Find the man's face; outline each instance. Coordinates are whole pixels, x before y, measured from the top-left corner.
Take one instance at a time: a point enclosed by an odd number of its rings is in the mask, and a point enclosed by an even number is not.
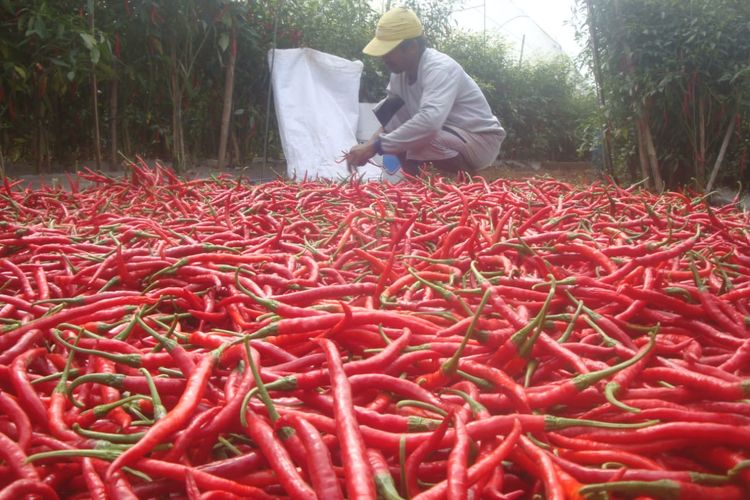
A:
[[[414,63],[414,44],[407,45],[400,45],[382,57],[383,61],[390,72],[397,74],[401,73],[409,69]]]

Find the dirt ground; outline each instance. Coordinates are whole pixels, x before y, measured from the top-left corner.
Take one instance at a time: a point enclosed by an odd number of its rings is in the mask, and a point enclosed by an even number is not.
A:
[[[490,181],[499,178],[521,179],[535,177],[548,177],[573,184],[587,185],[600,177],[600,172],[595,166],[588,162],[543,162],[499,162],[495,165],[482,171],[481,175]]]
[[[520,179],[536,177],[549,177],[566,182],[585,185],[600,177],[600,173],[595,166],[588,162],[567,162],[533,161],[528,162],[512,161],[499,161],[494,165],[481,171],[480,175],[490,181],[500,178]],[[273,161],[264,166],[261,162],[257,162],[247,167],[236,169],[226,169],[231,175],[242,175],[252,180],[265,181],[275,179],[286,174],[286,165],[281,161]],[[188,172],[189,176],[200,176],[212,171],[210,167],[205,166]]]
[[[481,171],[480,175],[489,180],[501,178],[521,179],[536,177],[548,177],[570,183],[586,185],[599,177],[599,172],[593,165],[587,162],[511,161],[498,161],[495,165]],[[186,179],[208,177],[225,173],[232,176],[247,179],[253,182],[265,182],[284,177],[286,173],[285,162],[278,160],[270,160],[264,165],[262,161],[255,161],[245,167],[228,167],[222,170],[217,169],[214,162],[205,162],[196,167],[189,168],[183,175]],[[76,170],[37,174],[29,174],[29,169],[10,168],[5,171],[8,178],[21,180],[24,185],[36,188],[43,185],[50,186],[68,186],[70,177],[75,175]],[[105,167],[102,171],[107,175],[114,176],[122,175],[122,170],[111,170]],[[81,171],[86,167],[95,170],[92,162],[76,168]]]

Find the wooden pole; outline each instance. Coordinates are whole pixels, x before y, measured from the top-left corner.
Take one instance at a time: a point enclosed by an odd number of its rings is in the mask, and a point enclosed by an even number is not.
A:
[[[269,73],[269,78],[267,90],[266,115],[265,120],[264,142],[263,153],[263,162],[261,175],[265,177],[265,170],[268,159],[268,146],[270,122],[272,87],[272,82],[274,67],[278,25],[278,12],[274,16],[273,39],[272,38],[271,59]]]
[[[233,92],[237,51],[236,35],[234,25],[232,25],[230,39],[230,48],[225,75],[224,97],[219,144],[219,148],[217,166],[220,170],[224,167],[231,119],[231,114],[233,98]]]
[[[713,188],[717,175],[726,153],[730,140],[735,128],[736,120],[735,115],[732,115],[731,119],[723,140],[720,150],[713,168],[707,185],[705,191],[710,192]]]
[[[118,145],[117,138],[118,140],[117,127],[118,105],[118,82],[116,78],[112,80],[110,87],[110,138],[111,142],[110,159],[110,170],[116,170],[118,163]]]
[[[602,74],[598,34],[596,28],[594,16],[595,14],[592,0],[586,0],[587,12],[587,22],[589,29],[592,51],[592,62],[598,100],[602,110],[606,109],[606,102],[603,75]],[[614,174],[612,155],[611,138],[611,124],[608,118],[607,123],[604,128],[603,141],[603,156],[605,165],[605,169],[610,175]]]
[[[100,129],[98,107],[98,83],[96,73],[96,63],[92,61],[92,74],[91,78],[92,86],[92,94],[94,121],[95,159],[97,170],[101,170],[101,146]],[[91,36],[95,38],[95,8],[93,0],[88,0],[89,14],[89,27],[91,32]]]
[[[698,158],[696,171],[697,183],[701,184],[705,181],[706,177],[707,146],[706,135],[706,96],[701,96],[698,100],[698,133],[699,137],[698,148]]]

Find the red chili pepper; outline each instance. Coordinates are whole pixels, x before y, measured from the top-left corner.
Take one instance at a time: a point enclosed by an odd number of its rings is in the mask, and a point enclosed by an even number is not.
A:
[[[142,296],[123,296],[110,299],[106,299],[78,307],[63,310],[55,314],[36,319],[17,328],[13,329],[16,333],[25,332],[34,329],[38,329],[44,331],[56,325],[70,321],[81,320],[81,318],[88,318],[95,317],[99,314],[106,317],[106,313],[112,308],[120,306],[133,306],[151,304],[155,302],[153,299]]]
[[[296,415],[287,415],[280,418],[275,427],[288,424],[292,426],[308,453],[307,470],[311,478],[313,487],[318,498],[333,499],[344,499],[331,459],[330,453],[317,429],[304,419]]]
[[[376,298],[380,298],[385,286],[387,280],[391,274],[395,260],[397,246],[404,237],[409,229],[416,220],[420,213],[417,210],[404,224],[400,226],[399,230],[393,233],[390,244],[392,250],[382,271],[373,294]]]
[[[386,459],[382,453],[378,450],[367,448],[367,456],[372,469],[377,488],[381,497],[387,499],[394,499],[401,498],[398,492],[392,476]]]
[[[638,411],[635,408],[625,405],[617,400],[616,397],[621,390],[627,390],[637,375],[642,372],[646,365],[650,360],[650,355],[654,348],[656,342],[652,341],[647,344],[640,352],[644,352],[643,356],[637,361],[616,374],[611,381],[606,384],[605,389],[605,396],[612,405],[617,406],[628,411]]]
[[[750,379],[733,382],[730,382],[684,369],[661,367],[645,368],[642,373],[643,380],[648,381],[664,381],[677,385],[682,385],[699,394],[706,399],[712,399],[735,400],[746,398],[750,392]]]
[[[531,413],[528,396],[522,387],[506,374],[502,371],[482,364],[467,360],[464,360],[459,363],[460,368],[466,372],[475,376],[480,377],[492,383],[499,389],[503,391],[513,402],[519,412],[527,413]]]
[[[193,419],[193,420],[177,437],[174,441],[173,447],[164,455],[163,459],[168,461],[179,460],[185,453],[188,447],[195,444],[198,439],[203,438],[209,442],[214,442],[217,434],[207,428],[216,421],[226,424],[226,418],[219,417],[226,407],[218,407],[210,408]],[[224,425],[222,429],[228,428],[228,425]]]
[[[67,388],[67,392],[70,393],[79,386],[86,383],[98,383],[107,385],[123,391],[128,391],[138,393],[148,392],[149,388],[147,379],[142,376],[102,373],[92,373],[78,377],[71,382]],[[155,378],[154,382],[159,392],[174,395],[178,394],[185,389],[186,385],[185,379],[168,378]]]
[[[11,362],[34,346],[37,345],[44,336],[42,331],[38,330],[32,330],[25,333],[19,338],[12,338],[16,335],[7,335],[11,338],[8,339],[9,344],[12,343],[12,345],[3,351],[0,355],[0,363],[6,364]]]
[[[123,410],[121,406],[116,406],[110,413],[111,417],[123,428],[129,427],[132,421],[132,417]],[[101,392],[103,403],[111,403],[120,399],[121,397],[120,392],[116,389],[103,385]],[[104,373],[114,373],[115,367],[113,362],[105,359],[98,359],[99,363],[99,368]]]
[[[274,435],[273,428],[266,422],[252,411],[247,411],[248,424],[245,428],[246,432],[258,446],[276,474],[281,485],[292,498],[301,499],[313,499],[318,497],[310,486],[306,484],[297,471],[287,451]]]
[[[750,485],[750,469],[747,467],[750,465],[747,454],[737,452],[725,447],[714,447],[707,450],[702,450],[700,456],[696,456],[697,459],[703,460],[725,472],[731,477],[738,477],[746,486]]]
[[[618,463],[632,468],[656,470],[662,470],[665,468],[653,460],[644,456],[619,450],[569,450],[557,449],[557,454],[562,457],[580,464],[591,464]]]
[[[121,468],[132,464],[147,453],[156,445],[161,442],[178,429],[191,418],[194,410],[200,402],[201,397],[208,383],[208,378],[218,359],[218,354],[214,351],[203,358],[190,377],[177,405],[172,410],[167,417],[156,422],[147,432],[143,438],[112,462],[107,471],[107,478],[111,479],[113,474]]]
[[[524,432],[548,432],[558,429],[580,426],[587,427],[591,426],[595,427],[628,428],[641,427],[654,424],[654,421],[635,424],[618,424],[569,418],[556,417],[549,415],[508,414],[510,415],[494,415],[480,421],[474,421],[467,424],[467,430],[471,438],[475,440],[491,438],[500,433],[508,432],[512,429],[514,420],[518,420],[522,425]],[[365,441],[368,446],[391,452],[398,452],[402,439],[407,451],[412,451],[430,436],[430,432],[414,432],[407,434],[403,434],[376,429],[360,424],[360,430]],[[289,409],[281,409],[282,414],[297,414],[306,419],[321,431],[328,433],[336,432],[335,420],[329,417],[315,413],[301,412]],[[455,432],[449,429],[441,442],[441,446],[450,446],[455,440]]]
[[[11,469],[15,476],[20,479],[34,480],[38,480],[39,476],[34,467],[26,462],[27,456],[21,447],[4,434],[0,433],[0,454],[5,462]]]
[[[15,399],[6,393],[0,390],[0,410],[14,423],[16,430],[16,435],[15,440],[22,451],[27,452],[31,436],[32,425],[28,416]]]
[[[437,449],[447,430],[451,420],[449,414],[441,423],[430,435],[427,439],[422,442],[408,457],[405,463],[405,480],[407,492],[410,498],[417,496],[420,490],[418,484],[418,469],[420,464],[423,463],[431,452]]]
[[[408,492],[440,497],[448,492],[448,476],[467,480],[454,494],[486,498],[544,495],[545,484],[577,499],[587,483],[615,484],[626,495],[655,495],[654,480],[677,481],[679,488],[661,488],[669,494],[735,494],[744,474],[745,430],[750,419],[743,362],[747,340],[750,255],[746,216],[734,208],[709,208],[698,193],[662,194],[596,182],[584,190],[560,182],[465,179],[456,184],[436,177],[390,187],[374,183],[269,182],[258,186],[224,178],[183,181],[168,170],[138,161],[127,179],[82,172],[90,187],[69,176],[70,190],[45,187],[31,189],[6,179],[1,189],[0,255],[9,262],[0,271],[7,282],[0,295],[0,432],[18,440],[38,475],[66,496],[99,496],[104,476],[107,495],[125,498],[190,495],[280,496],[286,492],[257,442],[242,438],[236,416],[241,408],[262,416],[253,385],[267,385],[262,401],[277,426],[303,420],[315,447],[302,444],[301,430],[280,429],[294,468],[320,496],[340,496],[346,482],[337,402],[325,353],[313,339],[326,336],[337,343],[351,404],[347,407],[368,450],[357,458],[386,484],[401,472],[396,457],[406,457],[403,481]],[[181,399],[194,386],[193,374],[211,349],[223,349],[193,404]],[[126,443],[141,456],[124,471],[106,472],[121,451],[120,445],[94,450],[103,440]],[[561,448],[555,453],[516,446],[522,431]],[[506,433],[519,436],[490,469],[475,469],[510,440],[499,440]],[[696,481],[725,481],[731,475],[729,489],[691,490]],[[433,434],[443,413],[467,425]],[[709,451],[724,446],[735,455],[723,465],[708,459]],[[450,458],[465,452],[465,438],[476,444],[475,464]],[[138,451],[143,434],[163,432],[160,443]],[[187,409],[187,418],[167,432],[160,423]],[[637,414],[604,401],[619,383],[620,400]],[[432,439],[432,454],[416,464],[414,451]],[[238,340],[255,335],[249,359]],[[654,341],[642,333],[658,324],[661,332]],[[69,456],[43,459],[45,450],[60,450]],[[0,472],[7,482],[14,474],[5,459]],[[255,377],[245,371],[250,360],[261,369]],[[435,382],[419,387],[416,381],[433,373]],[[121,428],[131,418],[140,420],[137,427]],[[530,412],[546,408],[557,417]],[[385,497],[399,493],[377,486]],[[139,472],[154,480],[146,485]],[[221,453],[239,455],[217,460]]]
[[[649,347],[641,351],[631,358],[619,364],[594,372],[579,375],[560,384],[554,385],[550,387],[543,393],[528,393],[529,404],[534,408],[546,408],[571,398],[586,388],[607,377],[625,368],[634,364],[647,355],[653,347],[655,335],[652,335]]]
[[[105,484],[97,472],[90,458],[84,457],[82,460],[82,469],[84,477],[90,497],[94,500],[107,500],[108,498]]]
[[[366,456],[364,443],[353,412],[353,404],[351,398],[351,388],[335,345],[330,340],[321,339],[320,344],[325,353],[329,368],[335,407],[334,412],[337,428],[337,434],[341,442],[342,456],[346,481],[346,489],[348,497],[360,499],[376,499],[374,480]]]
[[[613,492],[617,493],[621,492],[626,494],[633,493],[673,497],[682,500],[702,498],[719,498],[730,500],[743,498],[744,494],[738,486],[707,486],[695,484],[688,482],[664,479],[651,481],[621,481],[605,483],[589,484],[581,488],[581,493]]]
[[[473,484],[497,467],[501,462],[507,458],[518,442],[519,437],[521,436],[522,428],[520,423],[516,420],[511,431],[502,443],[468,469],[467,478],[468,484]],[[445,493],[447,489],[447,481],[443,481],[421,494],[414,497],[417,500],[427,500],[441,498]]]
[[[344,364],[344,370],[346,374],[350,376],[372,372],[381,371],[394,362],[399,354],[408,344],[412,336],[411,331],[407,328],[402,331],[405,332],[378,354],[366,359],[351,362]],[[268,389],[286,389],[290,390],[299,389],[313,389],[323,384],[326,380],[328,375],[326,370],[321,369],[309,371],[293,376],[282,377],[275,381],[268,384]],[[286,369],[291,368],[287,365]]]
[[[46,353],[46,349],[42,348],[35,348],[17,357],[13,362],[11,366],[10,377],[16,396],[21,404],[26,410],[33,423],[43,428],[47,428],[48,424],[47,415],[47,411],[43,404],[31,385],[26,372],[28,366],[33,360],[42,356]]]
[[[467,498],[468,486],[468,466],[470,441],[463,418],[458,414],[454,414],[454,420],[456,435],[456,440],[450,454],[448,462],[447,493],[447,497],[451,499],[463,499]]]
[[[562,500],[566,498],[559,476],[549,455],[530,440],[524,436],[519,436],[520,449],[515,452],[515,457],[522,453],[533,463],[532,469],[542,481],[544,485],[545,498]]]
[[[717,445],[725,445],[741,447],[745,449],[750,449],[750,430],[729,425],[708,423],[678,422],[658,424],[642,429],[634,429],[626,433],[622,433],[615,430],[599,431],[586,434],[580,437],[592,439],[608,443],[621,443],[668,439],[677,439],[687,436],[695,443],[709,443]]]
[[[0,259],[0,266],[10,271],[19,282],[23,291],[24,298],[31,300],[35,299],[37,295],[34,291],[29,280],[22,270],[8,259]]]
[[[431,419],[415,416],[406,416],[386,413],[386,414],[371,409],[355,406],[354,411],[356,417],[359,424],[370,426],[374,428],[386,430],[393,432],[411,432],[421,430],[428,430],[434,427],[435,421]],[[312,409],[318,409],[328,413],[332,412],[334,407],[333,397],[319,394],[311,394],[306,391],[300,391],[296,395],[300,400]]]
[[[59,497],[53,488],[38,479],[18,479],[3,488],[0,492],[0,500],[12,500],[20,498],[24,498],[38,496],[47,499],[58,499]]]

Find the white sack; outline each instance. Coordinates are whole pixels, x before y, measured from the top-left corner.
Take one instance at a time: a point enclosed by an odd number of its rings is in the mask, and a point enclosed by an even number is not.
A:
[[[338,179],[348,176],[346,162],[336,163],[357,141],[356,136],[359,113],[358,94],[363,65],[361,61],[352,61],[307,48],[296,49],[270,50],[268,56],[273,68],[272,79],[274,98],[282,145],[287,165],[287,177],[296,180],[321,178]],[[379,178],[380,170],[372,166],[375,175]]]

